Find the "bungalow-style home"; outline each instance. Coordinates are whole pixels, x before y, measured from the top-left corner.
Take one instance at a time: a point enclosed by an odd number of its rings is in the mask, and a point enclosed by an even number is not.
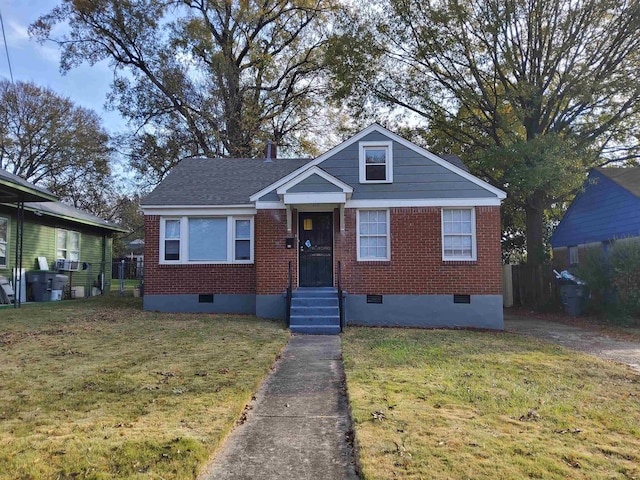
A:
[[[506,194],[467,172],[459,161],[452,163],[375,124],[315,159],[282,159],[269,155],[263,159],[223,159],[193,158],[183,159],[142,203],[146,224],[145,310],[192,312],[235,312],[282,319],[288,315],[285,294],[290,281],[294,292],[289,316],[293,332],[332,333],[339,332],[337,286],[345,292],[343,316],[349,324],[387,326],[428,326],[502,328],[500,205]]]
[[[550,239],[553,250],[553,261],[555,269],[565,269],[572,265],[579,264],[585,249],[598,246],[606,250],[613,241],[627,238],[640,237],[640,167],[633,168],[595,168],[590,171],[588,177],[581,190],[576,196]]]
[[[67,276],[69,280],[64,293],[64,297],[84,296],[109,290],[111,279],[112,237],[115,232],[125,232],[122,228],[93,215],[60,202],[53,194],[28,182],[22,178],[0,169],[0,275],[10,280],[14,279],[14,269],[29,271],[40,270],[39,257],[46,259],[50,271],[58,272]],[[18,289],[14,289],[18,300],[23,301],[30,298],[20,299]]]

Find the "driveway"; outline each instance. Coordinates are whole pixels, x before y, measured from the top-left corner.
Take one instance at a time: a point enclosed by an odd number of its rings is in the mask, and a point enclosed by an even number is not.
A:
[[[597,356],[601,358],[629,365],[634,370],[640,374],[640,342],[618,340],[607,336],[603,333],[585,328],[581,328],[551,321],[505,314],[504,321],[504,327],[506,331],[526,335],[530,335],[576,350]]]

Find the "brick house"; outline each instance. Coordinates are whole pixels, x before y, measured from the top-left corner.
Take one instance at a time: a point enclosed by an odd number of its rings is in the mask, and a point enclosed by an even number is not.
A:
[[[500,226],[500,205],[506,194],[470,174],[456,156],[440,157],[375,124],[315,159],[214,159],[192,158],[182,160],[143,202],[146,230],[144,309],[161,311],[250,313],[267,318],[286,318],[285,294],[291,272],[294,296],[291,312],[291,329],[300,332],[333,333],[340,329],[331,318],[337,308],[338,270],[344,295],[344,311],[347,323],[363,325],[503,327],[502,308]]]

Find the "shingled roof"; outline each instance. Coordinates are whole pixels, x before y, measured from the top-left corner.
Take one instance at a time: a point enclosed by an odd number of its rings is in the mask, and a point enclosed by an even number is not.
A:
[[[270,161],[259,159],[186,158],[173,168],[167,176],[140,204],[147,206],[170,206],[239,205],[250,204],[250,196],[312,160],[310,159],[274,159]]]
[[[605,176],[627,190],[640,199],[640,167],[609,167],[607,168],[596,168],[595,170],[599,173]]]

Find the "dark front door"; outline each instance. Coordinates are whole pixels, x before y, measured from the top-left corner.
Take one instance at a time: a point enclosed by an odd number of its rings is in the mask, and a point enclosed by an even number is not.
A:
[[[299,217],[299,266],[299,283],[301,287],[333,286],[333,213],[312,213],[300,212]]]

